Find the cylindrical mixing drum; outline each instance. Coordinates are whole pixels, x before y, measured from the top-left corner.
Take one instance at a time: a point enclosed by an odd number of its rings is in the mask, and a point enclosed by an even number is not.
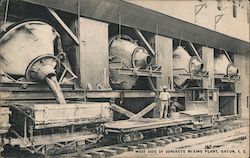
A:
[[[28,21],[16,25],[11,28],[5,33],[3,35],[0,39],[0,51],[1,69],[6,73],[12,75],[17,75],[24,76],[27,68],[32,61],[38,57],[44,55],[54,55],[54,45],[55,39],[59,36],[53,27],[46,23],[41,21]]]
[[[231,63],[225,54],[222,54],[218,55],[215,59],[215,74],[222,74],[226,76],[233,76],[237,75],[239,70]]]
[[[41,21],[26,21],[18,24],[14,26],[10,26],[0,39],[0,53],[1,69],[6,73],[12,75],[23,76],[29,81],[45,81],[49,85],[55,96],[57,101],[61,104],[65,104],[66,102],[56,77],[56,71],[60,69],[60,63],[54,53],[60,53],[61,49],[61,44],[60,40],[59,35],[53,27],[46,23]]]
[[[152,64],[152,58],[149,54],[145,48],[139,46],[133,39],[128,36],[124,35],[120,36],[116,36],[112,38],[111,38],[109,46],[109,54],[111,59],[110,63],[120,63],[129,68],[141,69],[145,69]],[[138,76],[134,75],[124,75],[120,74],[119,70],[111,69],[110,70],[110,76],[111,84],[114,89],[131,89],[135,84],[138,78]]]
[[[187,51],[181,46],[179,46],[174,50],[173,55],[173,66],[174,70],[180,72],[180,75],[178,75],[174,76],[174,82],[175,86],[179,87],[183,87],[186,83],[187,79],[188,78],[182,77],[182,74],[191,74],[195,75],[199,73],[200,73],[203,68],[203,65],[201,61],[195,56],[191,57]]]

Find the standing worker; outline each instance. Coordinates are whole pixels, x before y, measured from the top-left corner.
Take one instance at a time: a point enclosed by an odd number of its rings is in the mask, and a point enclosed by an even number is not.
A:
[[[165,86],[163,86],[163,90],[160,94],[159,96],[160,102],[160,118],[167,118],[168,109],[169,101],[169,100],[171,97],[169,93],[168,91],[167,93],[167,87]]]

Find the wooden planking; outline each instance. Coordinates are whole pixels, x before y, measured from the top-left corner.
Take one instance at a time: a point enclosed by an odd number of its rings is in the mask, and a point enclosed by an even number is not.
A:
[[[119,154],[129,151],[128,150],[128,148],[126,147],[113,147],[112,150],[116,150],[118,155]]]
[[[129,120],[133,121],[132,120],[134,121],[139,119],[154,108],[158,105],[156,102],[154,102],[152,103],[138,113],[130,118]]]
[[[129,131],[144,130],[148,129],[164,127],[169,126],[184,124],[190,123],[191,121],[192,120],[188,118],[184,119],[174,119],[176,120],[168,119],[157,119],[149,118],[147,119],[145,118],[137,121],[123,120],[119,121],[111,122],[106,123],[105,126],[108,129],[115,129],[122,130],[125,132]]]
[[[116,150],[104,149],[103,152],[104,152],[106,157],[110,157],[116,155],[117,155],[117,151]]]
[[[133,117],[135,114],[127,110],[122,107],[119,106],[115,104],[111,104],[111,108],[116,111],[128,117],[129,118]]]
[[[71,104],[37,104],[33,105],[34,117],[35,125],[50,125],[48,124],[58,125],[69,124],[73,122],[79,123],[83,121],[91,121],[101,119],[111,120],[112,115],[111,115],[109,103],[96,103],[92,102],[94,103]]]

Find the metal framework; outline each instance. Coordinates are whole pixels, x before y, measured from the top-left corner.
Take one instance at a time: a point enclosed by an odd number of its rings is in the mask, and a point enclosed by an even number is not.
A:
[[[219,49],[221,46],[221,41],[223,41],[223,47],[228,51],[233,51],[239,50],[239,54],[245,54],[249,47],[248,42],[244,41],[213,31],[207,29],[193,24],[176,19],[167,15],[164,15],[154,11],[138,6],[119,0],[120,1],[106,0],[99,1],[87,0],[74,0],[70,1],[66,0],[22,0],[22,1],[64,11],[87,17],[98,20],[119,24],[119,18],[117,14],[118,12],[122,14],[122,22],[120,25],[126,26],[134,28],[139,28],[142,30],[147,31],[161,35],[178,39],[182,30],[189,30],[188,32],[184,32],[183,40],[189,41],[210,47],[217,48]],[[78,7],[78,2],[80,2],[80,6]],[[106,6],[106,9],[103,9],[103,6]],[[79,11],[79,7],[82,9]],[[137,21],[136,23],[133,21]],[[68,5],[61,5],[66,4]],[[203,38],[206,37],[206,39]]]

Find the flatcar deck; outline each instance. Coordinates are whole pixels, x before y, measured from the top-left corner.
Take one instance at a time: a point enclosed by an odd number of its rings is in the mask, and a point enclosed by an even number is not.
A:
[[[154,118],[145,118],[138,120],[134,121],[126,120],[116,121],[107,123],[104,125],[107,131],[110,132],[118,132],[116,133],[125,132],[131,132],[135,131],[146,130],[151,129],[164,127],[168,126],[172,126],[176,125],[185,124],[191,123],[191,119],[187,118],[173,119],[168,118],[164,119]]]

